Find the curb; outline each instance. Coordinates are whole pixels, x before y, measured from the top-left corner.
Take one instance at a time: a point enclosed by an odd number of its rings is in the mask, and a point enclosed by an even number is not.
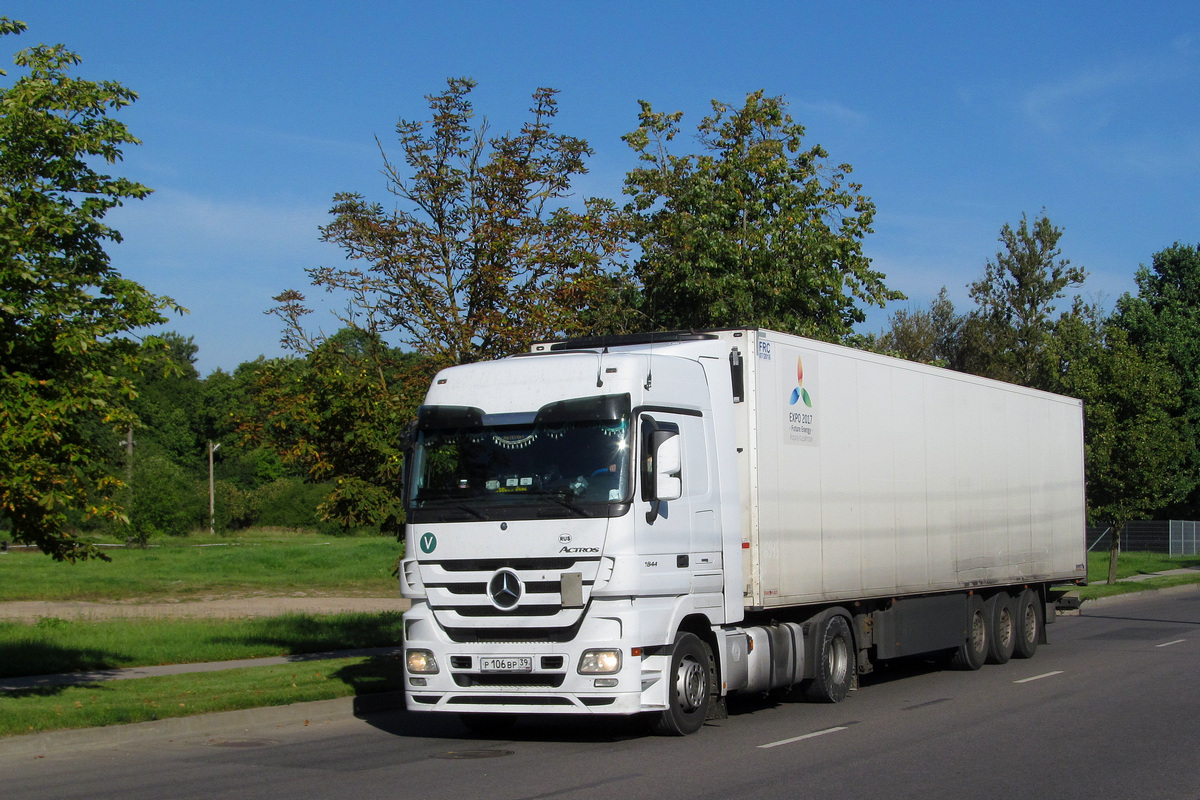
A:
[[[128,747],[141,743],[171,741],[178,738],[226,737],[266,726],[278,728],[322,724],[359,718],[372,714],[402,710],[405,705],[403,692],[389,692],[280,706],[255,708],[96,728],[62,730],[36,734],[17,735],[0,739],[0,757],[27,757],[40,758],[56,752]]]
[[[1081,607],[1084,612],[1090,608],[1127,602],[1140,598],[1151,597],[1167,594],[1178,594],[1200,590],[1200,583],[1192,583],[1169,587],[1130,592],[1091,599],[1083,601]]]

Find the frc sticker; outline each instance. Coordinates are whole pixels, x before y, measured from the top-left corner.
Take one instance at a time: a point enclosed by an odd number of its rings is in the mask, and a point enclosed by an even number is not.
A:
[[[431,532],[426,532],[420,537],[419,544],[422,551],[426,554],[431,554],[435,549],[437,545],[437,540],[435,535]]]

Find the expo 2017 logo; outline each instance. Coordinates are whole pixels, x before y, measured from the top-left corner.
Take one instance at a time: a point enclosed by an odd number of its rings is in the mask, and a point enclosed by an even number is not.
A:
[[[812,399],[809,393],[803,386],[804,371],[802,358],[797,358],[797,385],[791,394],[790,405],[795,405],[798,401],[803,401],[804,405],[810,408],[813,406]]]

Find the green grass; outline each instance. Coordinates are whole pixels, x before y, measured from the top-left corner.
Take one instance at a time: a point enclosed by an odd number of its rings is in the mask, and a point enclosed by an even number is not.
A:
[[[352,658],[344,659],[100,683],[84,686],[0,693],[0,737],[62,729],[107,726],[222,711],[287,704],[398,690],[403,686],[403,671],[398,658]]]
[[[90,561],[72,564],[57,562],[35,551],[12,551],[0,557],[0,600],[84,601],[142,599],[177,599],[257,593],[275,595],[297,592],[343,595],[391,596],[397,593],[396,579],[391,575],[402,546],[388,537],[322,537],[317,535],[269,531],[239,538],[199,536],[155,539],[148,549],[105,548],[112,562]]]
[[[246,619],[126,619],[74,621],[45,617],[37,623],[0,622],[0,678],[168,664],[205,662],[400,645],[402,635],[401,615],[392,611],[374,614],[350,613],[327,615],[291,614],[277,617]]]
[[[1082,600],[1086,600],[1115,595],[1166,588],[1200,582],[1200,571],[1189,575],[1149,578],[1141,581],[1120,583],[1107,585],[1109,555],[1108,551],[1088,553],[1088,573],[1089,585],[1076,590]],[[1200,556],[1187,556],[1171,557],[1165,554],[1145,552],[1122,552],[1118,558],[1117,580],[1141,574],[1150,574],[1170,570],[1200,566]]]

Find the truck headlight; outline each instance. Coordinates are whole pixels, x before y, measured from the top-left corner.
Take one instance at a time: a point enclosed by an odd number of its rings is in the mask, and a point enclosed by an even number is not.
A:
[[[596,649],[585,651],[581,657],[578,669],[579,674],[611,674],[619,671],[621,667],[621,654],[619,649]]]
[[[435,674],[439,672],[438,664],[432,652],[424,649],[410,649],[406,651],[406,663],[408,671],[412,673],[423,674]]]

